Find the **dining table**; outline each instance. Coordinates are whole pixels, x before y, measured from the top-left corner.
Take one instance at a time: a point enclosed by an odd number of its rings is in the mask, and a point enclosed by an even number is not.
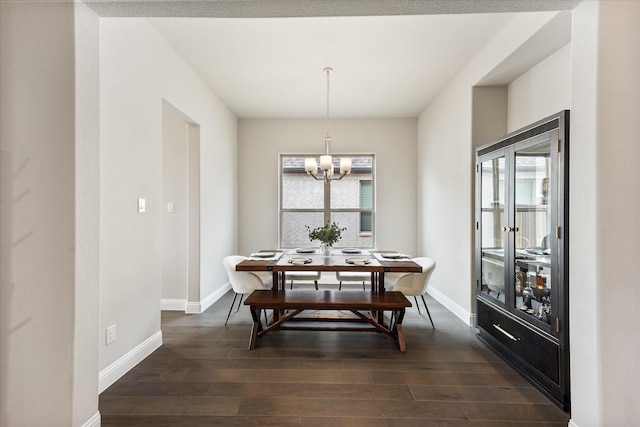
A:
[[[413,305],[401,292],[385,290],[385,273],[420,273],[423,269],[408,256],[394,251],[373,250],[353,248],[334,249],[328,257],[318,249],[308,248],[258,250],[236,266],[236,271],[261,272],[271,272],[273,278],[271,290],[255,290],[243,303],[250,306],[253,322],[249,348],[255,349],[257,338],[277,329],[372,331],[385,333],[394,339],[402,352],[407,351],[402,328],[402,322],[406,307]],[[371,278],[371,290],[286,290],[286,274],[292,272],[352,272],[369,273]],[[309,321],[316,322],[363,323],[368,327],[313,325],[308,325]],[[333,315],[315,315],[311,317],[299,316],[306,311],[321,312],[326,313],[330,311],[348,312],[351,316]],[[268,324],[263,325],[260,316],[261,310],[272,309],[274,314]],[[292,326],[293,320],[306,322],[305,326]],[[384,312],[391,312],[391,318],[385,318]]]

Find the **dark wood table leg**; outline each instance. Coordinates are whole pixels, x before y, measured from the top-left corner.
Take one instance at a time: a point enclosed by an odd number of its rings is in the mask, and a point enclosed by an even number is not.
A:
[[[379,273],[375,273],[376,277],[376,290],[379,295],[384,295],[384,273],[382,272],[377,272]],[[383,311],[379,311],[376,316],[380,325],[384,326],[384,313]]]
[[[284,291],[286,284],[285,276],[285,272],[279,271],[273,271],[272,276],[272,291],[275,297],[279,292]],[[281,311],[273,309],[273,316],[271,324],[279,321],[281,315]]]
[[[272,274],[272,290],[274,294],[277,294],[279,290],[280,280],[280,275],[281,273],[277,271],[273,271]]]

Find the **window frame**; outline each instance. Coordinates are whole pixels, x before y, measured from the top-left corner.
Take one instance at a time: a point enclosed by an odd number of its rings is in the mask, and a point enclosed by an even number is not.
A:
[[[364,246],[348,245],[352,246],[366,248],[375,248],[376,228],[376,165],[375,154],[371,153],[343,154],[345,153],[331,153],[335,158],[348,157],[371,157],[371,170],[366,172],[360,172],[369,174],[366,181],[371,181],[371,199],[372,208],[360,208],[360,180],[358,180],[356,199],[357,208],[331,208],[331,185],[338,185],[343,181],[337,180],[323,184],[324,203],[322,208],[283,208],[284,182],[284,170],[283,159],[292,157],[303,159],[309,157],[319,158],[320,154],[304,154],[280,153],[278,157],[278,178],[279,182],[278,189],[278,247],[285,249],[289,249],[297,246],[283,246],[284,238],[283,216],[287,213],[294,213],[298,212],[303,213],[323,213],[323,222],[331,221],[332,213],[357,213],[357,235],[363,237],[370,237],[371,241],[371,246]],[[360,220],[362,212],[371,212],[371,232],[362,232],[361,227]],[[293,169],[288,173],[295,172],[304,173],[304,164],[300,171]],[[358,175],[357,168],[353,168],[351,175]],[[334,176],[338,175],[338,168],[336,167]],[[306,179],[313,180],[311,176]]]

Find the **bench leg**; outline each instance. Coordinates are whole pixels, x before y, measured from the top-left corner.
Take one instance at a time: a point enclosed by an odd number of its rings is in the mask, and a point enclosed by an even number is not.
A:
[[[256,344],[258,331],[258,326],[256,322],[253,322],[249,343],[249,350],[253,350],[256,348]]]
[[[250,338],[249,343],[249,349],[253,351],[256,347],[256,343],[258,334],[262,329],[262,325],[260,319],[261,308],[260,310],[254,306],[250,306],[250,309],[253,320]]]
[[[395,315],[396,321],[394,327],[395,332],[397,336],[397,340],[399,348],[402,353],[406,352],[406,344],[404,335],[403,331],[402,322],[405,314],[405,310],[403,309],[396,312]]]
[[[402,353],[406,352],[406,344],[403,332],[402,325],[397,325],[398,343],[399,348]]]

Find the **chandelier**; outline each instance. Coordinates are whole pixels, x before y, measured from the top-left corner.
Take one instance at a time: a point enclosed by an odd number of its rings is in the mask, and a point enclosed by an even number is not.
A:
[[[330,66],[323,69],[325,70],[327,77],[326,127],[325,146],[325,154],[319,157],[319,161],[320,171],[321,169],[323,178],[318,178],[318,161],[314,158],[305,158],[305,172],[316,180],[322,179],[327,183],[333,180],[338,180],[351,173],[351,158],[340,158],[340,164],[339,175],[334,176],[334,169],[333,160],[331,154],[331,139],[329,129],[329,78],[330,74],[333,70]]]

